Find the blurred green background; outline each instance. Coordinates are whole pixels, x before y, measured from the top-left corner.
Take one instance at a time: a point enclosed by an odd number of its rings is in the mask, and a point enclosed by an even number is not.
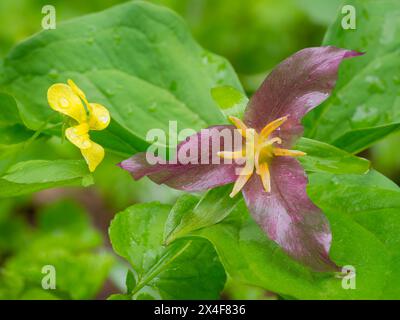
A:
[[[327,28],[336,16],[341,0],[148,0],[151,2],[164,5],[175,11],[186,20],[196,40],[205,48],[229,59],[237,72],[247,92],[252,94],[271,69],[284,58],[305,47],[319,46]],[[8,211],[19,212],[26,219],[34,219],[31,215],[47,204],[59,199],[70,198],[82,204],[91,215],[92,220],[98,229],[102,230],[105,239],[108,225],[113,214],[134,203],[155,200],[172,203],[179,193],[146,181],[134,182],[129,175],[121,170],[114,170],[115,163],[122,159],[107,154],[106,161],[95,174],[96,185],[83,191],[73,189],[66,191],[48,190],[30,197],[19,198],[15,201],[0,201],[0,232],[8,236],[0,237],[0,251],[10,252],[23,245],[25,239],[18,237],[18,229],[22,233],[27,233],[20,219],[5,220]],[[49,4],[54,5],[58,22],[101,10],[126,1],[119,0],[0,0],[0,59],[3,59],[14,45],[41,30],[42,7]],[[400,183],[400,159],[396,158],[392,150],[399,147],[400,135],[393,135],[361,154],[371,159],[374,167],[396,182]],[[269,299],[274,296],[257,289],[239,287],[233,283],[229,283],[223,296],[230,298],[262,298]],[[54,158],[80,157],[78,150],[68,144],[61,145],[49,143]],[[108,288],[99,297],[105,297],[114,290]],[[118,271],[115,271],[113,278],[118,282]],[[109,175],[111,168],[115,174]],[[0,260],[5,259],[0,252]]]

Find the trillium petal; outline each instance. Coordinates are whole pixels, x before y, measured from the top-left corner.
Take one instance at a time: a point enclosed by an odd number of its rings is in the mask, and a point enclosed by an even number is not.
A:
[[[79,123],[85,122],[87,117],[85,109],[78,95],[75,94],[71,87],[65,84],[59,83],[53,85],[48,89],[47,96],[49,104],[54,110],[70,117],[74,119]]]
[[[241,141],[241,135],[231,126],[217,126],[202,130],[198,133],[188,138],[183,142],[179,144],[177,150],[178,160],[175,164],[170,162],[165,164],[149,164],[148,159],[152,162],[161,161],[161,159],[150,154],[140,153],[118,164],[124,169],[130,172],[135,180],[137,180],[147,175],[150,179],[159,184],[165,184],[176,189],[188,191],[201,191],[234,182],[237,178],[235,170],[237,166],[233,160],[231,164],[224,162],[228,160],[219,158],[216,152],[223,151],[232,151],[232,144],[226,140],[234,139],[235,135],[240,136],[235,138]],[[181,156],[184,152],[186,155],[186,160],[183,164]]]
[[[303,49],[285,60],[281,63],[273,70],[250,100],[244,116],[244,120],[247,125],[259,131],[268,123],[281,117],[288,116],[290,117],[282,126],[279,134],[284,142],[291,142],[302,134],[303,129],[300,123],[301,118],[309,111],[317,106],[327,99],[331,93],[337,79],[339,64],[343,59],[361,54],[357,52],[329,46]]]
[[[279,157],[272,160],[270,164],[271,180],[271,192],[264,191],[260,177],[253,175],[242,191],[249,210],[253,217],[270,238],[282,247],[290,256],[317,271],[337,271],[337,267],[330,259],[328,255],[332,237],[329,224],[323,213],[311,201],[307,195],[306,191],[307,179],[303,169],[296,159],[288,157]]]

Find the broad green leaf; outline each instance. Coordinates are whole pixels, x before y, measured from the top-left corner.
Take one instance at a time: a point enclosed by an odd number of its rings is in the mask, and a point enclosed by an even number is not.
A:
[[[368,160],[355,156],[333,146],[325,143],[310,139],[305,138],[301,138],[294,148],[302,151],[306,153],[306,155],[298,158],[301,163],[307,172],[329,172],[339,174],[346,174],[350,173],[357,174],[361,174],[367,172],[370,167],[370,163]]]
[[[346,290],[342,288],[342,280],[329,273],[315,273],[291,259],[274,243],[269,240],[249,215],[244,202],[238,203],[229,216],[220,223],[186,234],[191,238],[195,236],[204,237],[213,243],[228,274],[236,281],[261,287],[284,296],[288,296],[300,299],[375,299],[387,297],[395,297],[398,289],[388,288],[387,280],[397,277],[399,244],[397,232],[397,221],[400,221],[398,211],[400,190],[396,185],[374,171],[370,171],[367,175],[336,175],[328,173],[315,173],[310,175],[309,193],[312,199],[324,212],[329,219],[333,235],[333,241],[330,253],[331,258],[340,265],[353,265],[356,269],[356,290]],[[222,206],[218,210],[232,210],[231,206]],[[388,223],[383,222],[385,218],[388,214]],[[228,192],[220,197],[228,196]]]
[[[134,275],[131,270],[128,270],[126,275],[126,279],[125,284],[126,284],[127,292],[132,292],[136,286],[136,280]]]
[[[336,21],[329,29],[322,44],[356,50],[365,53],[363,56],[344,61],[340,68],[338,81],[332,95],[327,101],[307,115],[304,121],[306,128],[306,136],[312,138],[330,143],[351,152],[359,152],[390,133],[399,129],[400,119],[399,109],[400,103],[399,95],[400,71],[399,49],[400,41],[400,3],[396,0],[377,1],[373,0],[350,0],[345,3],[354,6],[356,10],[356,30],[345,30],[341,25],[344,15],[339,13]]]
[[[211,94],[214,100],[218,105],[227,117],[232,116],[242,118],[245,109],[249,100],[245,94],[233,87],[227,86],[221,86],[211,89]]]
[[[132,291],[127,293],[134,299],[194,299],[216,299],[223,288],[225,281],[225,273],[214,250],[207,240],[180,240],[169,246],[163,246],[163,231],[165,222],[171,207],[155,203],[144,204],[135,205],[116,215],[111,224],[109,232],[114,251],[121,256],[129,261],[133,267],[136,274],[136,284]]]
[[[311,19],[313,21],[318,24],[328,25],[333,22],[335,18],[334,14],[338,11],[339,5],[344,1],[340,0],[321,1],[319,0],[295,0],[295,2]]]
[[[176,238],[192,231],[216,224],[221,221],[229,215],[239,201],[240,197],[231,198],[225,196],[228,189],[231,190],[232,186],[228,185],[222,187],[216,188],[207,192],[201,199],[195,196],[187,195],[180,197],[172,209],[165,224],[164,237],[166,243],[170,243]],[[230,208],[230,210],[220,210],[221,207],[226,208]]]
[[[312,199],[317,202],[322,209],[331,211],[338,210],[345,213],[364,228],[376,236],[385,246],[390,253],[392,259],[385,272],[390,273],[382,298],[389,299],[398,299],[400,294],[400,236],[398,231],[400,227],[400,188],[387,178],[372,171],[370,174],[362,176],[347,175],[341,176],[317,175],[312,175],[309,193]]]
[[[79,160],[57,160],[53,161],[37,160],[32,160],[18,163],[10,168],[0,179],[0,198],[16,196],[34,192],[50,188],[66,186],[87,186],[93,183],[92,178],[88,171],[87,166],[84,161]]]
[[[6,146],[11,145],[19,144],[27,140],[32,137],[33,133],[33,132],[22,125],[16,124],[17,125],[13,125],[2,127],[0,127],[0,136],[1,138],[0,143],[0,147],[6,145]]]
[[[43,31],[14,48],[4,60],[0,88],[11,94],[16,98],[21,115],[26,125],[32,129],[38,129],[54,112],[47,104],[46,93],[49,86],[57,82],[64,82],[71,77],[84,91],[91,102],[103,103],[110,111],[112,118],[110,128],[95,135],[96,140],[117,152],[125,154],[146,148],[145,137],[150,129],[159,128],[168,133],[168,120],[176,120],[179,128],[192,128],[197,130],[210,125],[224,123],[225,118],[211,97],[210,89],[217,86],[227,85],[243,90],[233,70],[227,61],[206,51],[195,42],[183,20],[170,10],[143,2],[136,1],[113,7],[105,11],[58,24],[56,30]]]

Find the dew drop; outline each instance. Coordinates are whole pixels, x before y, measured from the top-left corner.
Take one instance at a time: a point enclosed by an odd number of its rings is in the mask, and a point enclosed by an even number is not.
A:
[[[367,76],[366,79],[365,79],[368,84],[368,91],[371,93],[381,93],[385,92],[386,87],[384,83],[379,77],[375,76]]]
[[[49,76],[50,77],[54,79],[56,79],[59,75],[58,70],[54,69],[51,69],[48,74]]]
[[[69,103],[67,99],[66,98],[62,98],[59,100],[59,104],[60,102],[61,107],[66,108],[69,106]]]
[[[105,124],[109,121],[109,117],[107,116],[102,116],[101,118],[100,116],[100,121]]]
[[[91,145],[92,144],[88,141],[83,141],[82,146],[84,148],[89,148]]]
[[[106,94],[111,97],[112,96],[116,93],[111,89],[106,89]]]
[[[148,107],[148,111],[152,113],[153,113],[157,110],[157,106],[156,103],[154,103]]]

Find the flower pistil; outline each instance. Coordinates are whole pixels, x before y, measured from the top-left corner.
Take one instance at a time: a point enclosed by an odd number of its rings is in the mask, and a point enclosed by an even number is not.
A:
[[[305,155],[303,151],[285,149],[275,146],[283,143],[280,137],[271,137],[272,133],[280,127],[288,118],[288,116],[281,117],[269,123],[258,134],[254,128],[249,128],[238,118],[232,116],[228,118],[235,126],[245,140],[245,148],[238,151],[228,151],[218,152],[217,155],[222,158],[229,159],[236,159],[245,160],[246,165],[242,168],[231,192],[230,197],[234,197],[242,189],[253,174],[255,168],[255,173],[260,176],[265,192],[271,192],[271,177],[269,164],[273,157],[278,156],[285,156],[296,157]]]

